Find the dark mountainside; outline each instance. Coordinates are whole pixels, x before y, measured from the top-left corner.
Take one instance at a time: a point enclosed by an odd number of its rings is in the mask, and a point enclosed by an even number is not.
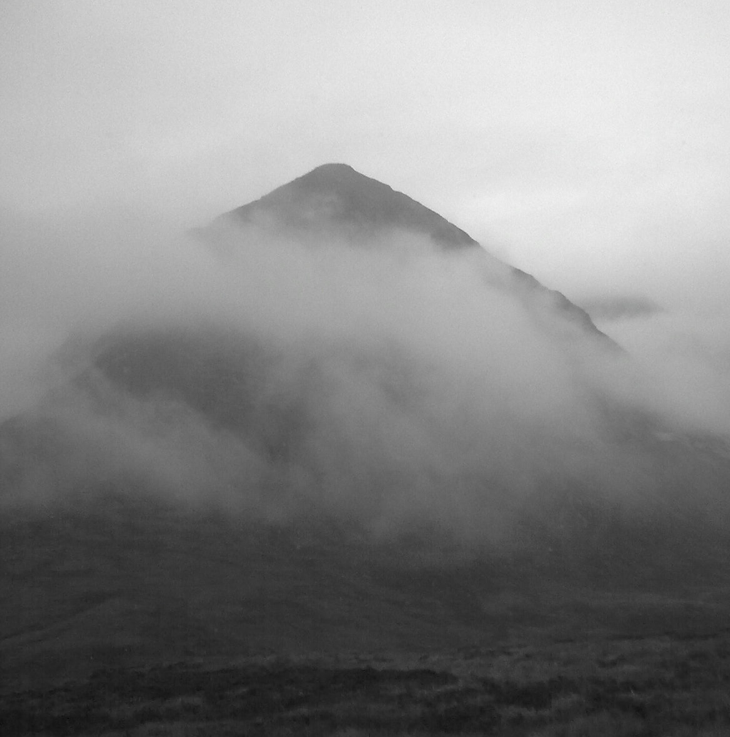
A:
[[[256,200],[222,216],[245,222],[255,222],[269,217],[299,232],[311,228],[331,228],[333,224],[370,230],[374,227],[384,229],[398,228],[425,235],[444,248],[460,248],[478,246],[477,242],[465,232],[411,198],[374,179],[362,175],[346,164],[325,164]]]
[[[725,493],[730,477],[730,459],[723,441],[666,430],[658,419],[590,394],[586,400],[606,448],[606,475],[619,478],[632,463],[649,492],[617,498],[583,476],[579,462],[560,468],[538,465],[552,450],[559,428],[514,437],[515,466],[530,464],[519,455],[537,445],[533,485],[522,495],[512,495],[513,470],[495,472],[469,451],[469,402],[458,393],[456,420],[433,421],[438,405],[422,400],[432,376],[405,349],[390,342],[270,342],[263,332],[200,319],[181,326],[124,324],[82,345],[71,378],[31,410],[4,423],[0,432],[0,673],[6,691],[128,665],[256,656],[391,652],[422,653],[461,647],[569,637],[719,631],[730,613],[730,560]],[[377,243],[377,232],[395,229],[427,237],[438,251],[463,252],[481,248],[466,233],[408,197],[343,165],[330,163],[221,218],[197,236],[215,242],[224,223],[236,221],[293,233],[306,232]],[[527,310],[532,328],[569,353],[578,344],[614,355],[615,346],[581,309],[521,271],[510,269],[499,288]],[[426,451],[397,443],[416,425]],[[445,505],[413,499],[410,492],[419,484]],[[456,460],[428,443],[431,431]],[[383,403],[389,414],[370,418],[368,410]],[[507,434],[498,428],[488,446]]]

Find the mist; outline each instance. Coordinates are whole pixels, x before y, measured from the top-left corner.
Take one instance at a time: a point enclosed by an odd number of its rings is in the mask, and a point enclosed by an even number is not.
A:
[[[320,515],[353,521],[378,538],[416,529],[437,529],[469,543],[506,544],[520,519],[566,497],[644,515],[668,504],[724,510],[713,470],[700,479],[666,442],[686,446],[684,436],[727,435],[730,400],[713,357],[687,360],[658,346],[626,341],[625,350],[583,331],[555,309],[550,293],[525,295],[510,267],[478,248],[445,253],[426,238],[400,231],[371,231],[356,243],[326,230],[298,238],[278,222],[220,228],[213,234],[179,234],[126,212],[107,213],[55,223],[4,222],[2,235],[0,409],[5,504],[27,504],[46,509],[69,498],[90,497],[108,492],[148,494],[191,509],[214,508],[279,523]],[[114,341],[130,341],[132,357],[170,342],[169,380],[141,390],[104,356]],[[207,381],[222,388],[214,401],[200,399]],[[197,378],[180,364],[205,366]],[[667,319],[650,311],[642,320]]]

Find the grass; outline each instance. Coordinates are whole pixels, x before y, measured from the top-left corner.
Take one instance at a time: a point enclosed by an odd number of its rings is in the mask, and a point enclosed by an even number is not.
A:
[[[100,735],[104,737],[204,737],[215,735],[250,735],[257,737],[298,735],[350,737],[412,735],[493,735],[547,737],[653,737],[716,736],[730,734],[730,634],[702,637],[659,637],[613,640],[591,640],[487,650],[474,649],[420,656],[389,656],[310,660],[261,659],[220,666],[188,663],[99,670],[86,680],[68,682],[53,688],[6,693],[0,705],[0,735]]]
[[[237,735],[375,736],[488,734],[538,737],[612,735],[676,737],[730,735],[730,634],[724,632],[730,600],[726,574],[706,580],[679,576],[671,587],[663,579],[651,585],[618,567],[615,577],[593,581],[594,565],[580,571],[533,567],[533,559],[426,562],[398,547],[374,546],[329,528],[260,528],[213,514],[189,514],[111,498],[88,514],[58,510],[54,517],[18,516],[0,520],[0,734],[121,737]]]

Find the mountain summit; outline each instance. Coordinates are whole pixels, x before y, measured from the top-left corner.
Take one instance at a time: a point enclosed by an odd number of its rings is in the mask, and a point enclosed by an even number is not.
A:
[[[539,313],[557,317],[560,325],[569,325],[577,329],[577,334],[599,339],[604,345],[616,349],[617,345],[596,327],[589,315],[560,292],[547,288],[532,276],[521,270],[500,262],[494,256],[489,256],[479,243],[466,232],[410,197],[377,180],[364,175],[345,163],[328,163],[320,166],[256,200],[220,216],[206,229],[199,231],[203,237],[214,234],[217,226],[226,224],[253,225],[265,230],[283,228],[295,238],[324,235],[337,237],[348,243],[369,245],[381,242],[380,237],[389,231],[400,231],[424,237],[443,252],[464,252],[472,250],[504,268],[510,276],[510,289]]]
[[[257,200],[223,215],[223,219],[233,218],[239,222],[255,222],[272,219],[300,232],[324,227],[367,232],[383,229],[401,229],[430,237],[437,244],[444,248],[457,248],[477,246],[477,242],[465,232],[425,206],[385,184],[358,172],[347,164],[331,163],[320,166]]]

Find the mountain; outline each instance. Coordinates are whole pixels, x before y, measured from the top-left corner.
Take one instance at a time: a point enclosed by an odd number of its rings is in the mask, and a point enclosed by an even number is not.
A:
[[[216,232],[231,226],[255,226],[266,231],[293,233],[297,238],[317,236],[338,237],[350,244],[369,245],[380,243],[383,235],[394,232],[421,235],[436,248],[449,252],[470,250],[476,253],[485,250],[470,235],[430,209],[387,185],[360,173],[346,164],[332,163],[320,166],[306,174],[274,190],[261,198],[222,215],[209,226],[196,232],[204,238],[215,239]],[[619,347],[597,328],[586,311],[573,303],[558,291],[546,288],[534,277],[519,269],[505,265],[511,277],[511,287],[526,300],[536,303],[537,310],[559,314],[560,319],[601,340],[606,346]]]
[[[0,675],[31,684],[111,666],[189,659],[353,651],[421,651],[589,632],[607,635],[718,627],[730,612],[727,484],[730,480],[730,455],[724,440],[669,428],[663,418],[610,393],[600,376],[624,356],[582,310],[529,275],[495,259],[463,231],[405,195],[342,164],[327,164],[222,217],[196,235],[220,271],[220,295],[206,295],[200,315],[186,304],[179,317],[134,316],[69,340],[57,358],[60,380],[45,396],[0,427]]]
[[[273,220],[298,233],[311,229],[316,230],[339,228],[351,235],[360,229],[370,234],[375,230],[399,229],[424,235],[430,238],[440,247],[449,249],[479,246],[477,242],[466,233],[436,213],[407,196],[376,180],[359,173],[348,165],[334,163],[320,166],[257,200],[225,214],[220,218],[246,223],[264,222]]]

